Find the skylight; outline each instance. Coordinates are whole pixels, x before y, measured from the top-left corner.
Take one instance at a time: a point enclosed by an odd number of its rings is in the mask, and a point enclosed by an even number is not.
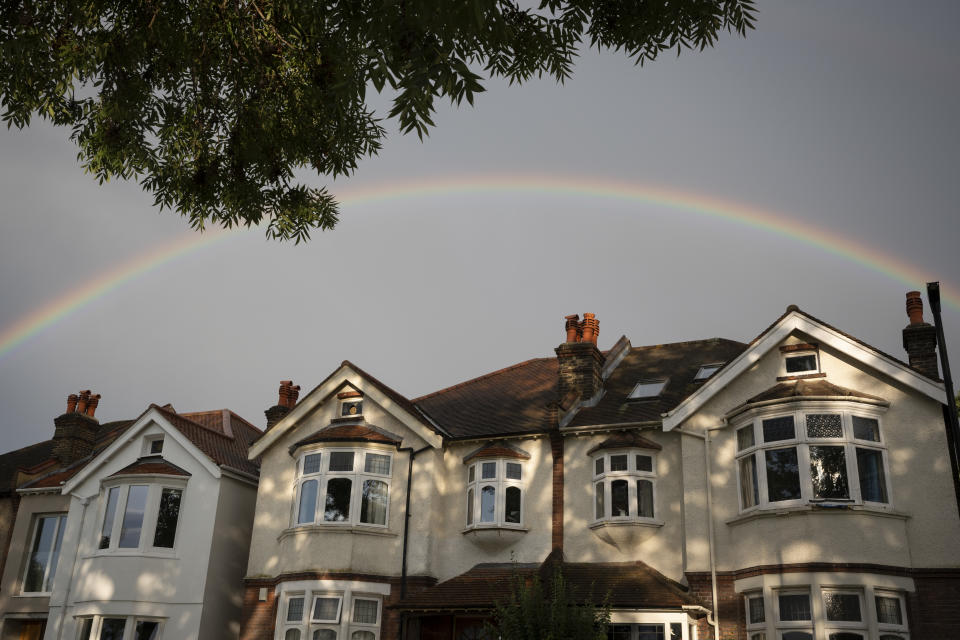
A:
[[[724,365],[721,363],[710,364],[702,365],[694,377],[694,381],[701,381],[708,378]]]
[[[633,391],[629,394],[628,399],[638,399],[651,398],[659,396],[665,387],[667,380],[642,380],[634,387]]]

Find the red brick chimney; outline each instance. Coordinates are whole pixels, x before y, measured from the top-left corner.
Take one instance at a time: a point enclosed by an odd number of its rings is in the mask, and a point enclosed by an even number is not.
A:
[[[924,322],[922,297],[920,291],[911,291],[906,294],[906,311],[910,321],[909,325],[903,329],[903,345],[907,353],[910,366],[916,370],[934,379],[939,379],[939,371],[936,350],[937,343],[936,328],[928,323]]]
[[[53,455],[62,465],[68,465],[91,454],[94,446],[99,424],[94,415],[101,396],[97,394],[92,396],[89,389],[76,394],[70,394],[67,399],[67,411],[54,420],[55,430],[53,440]]]
[[[267,429],[269,429],[286,416],[295,405],[298,399],[300,388],[299,384],[295,386],[291,380],[285,380],[280,382],[277,405],[271,407],[264,411],[267,421]]]
[[[558,396],[561,401],[572,392],[580,397],[580,401],[586,401],[598,393],[602,386],[601,372],[605,358],[596,346],[599,333],[599,322],[593,313],[585,313],[583,321],[579,321],[579,315],[565,316],[566,341],[555,349],[558,360],[559,375]]]

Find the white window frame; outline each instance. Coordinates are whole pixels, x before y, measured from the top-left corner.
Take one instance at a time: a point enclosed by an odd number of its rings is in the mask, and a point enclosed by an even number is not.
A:
[[[662,520],[658,516],[660,508],[657,487],[657,456],[655,450],[638,448],[617,449],[603,450],[592,455],[590,464],[592,473],[591,492],[592,499],[590,503],[592,524],[615,523],[662,524]],[[626,480],[628,487],[628,516],[612,516],[612,483],[617,480]],[[652,486],[653,508],[653,517],[638,516],[637,485],[638,480],[649,481]],[[611,457],[627,455],[627,470],[611,471]],[[603,516],[598,518],[596,514],[597,494],[597,485],[603,485]],[[651,471],[639,470],[636,463],[638,455],[651,458]],[[603,472],[597,473],[597,460],[603,460]]]
[[[732,423],[732,432],[735,446],[739,509],[741,513],[757,510],[777,509],[809,504],[837,503],[866,506],[882,510],[894,510],[888,455],[881,416],[883,408],[851,403],[804,403],[800,406],[783,406],[749,412]],[[814,496],[810,457],[810,446],[834,446],[843,448],[849,498],[822,498]],[[800,498],[787,500],[769,501],[765,451],[794,448],[797,454]],[[878,452],[881,456],[887,503],[863,500],[857,463],[857,448]],[[842,438],[815,438],[807,436],[806,415],[831,414],[841,416]],[[763,421],[792,416],[794,424],[794,438],[769,442],[763,442]],[[758,504],[745,505],[742,466],[744,460],[751,457],[755,462]],[[876,420],[880,441],[856,439],[854,435],[853,416]],[[754,444],[739,451],[739,431],[752,428]]]
[[[179,547],[186,508],[188,479],[139,475],[113,479],[101,482],[101,488],[98,512],[97,527],[95,531],[94,553],[98,555],[109,554],[139,554],[146,553],[175,554]],[[136,547],[119,547],[119,539],[130,486],[147,486],[147,496],[138,544]],[[161,496],[165,489],[179,490],[181,494],[177,523],[173,547],[157,547],[153,546],[159,514]],[[101,550],[100,543],[110,489],[118,489],[118,496],[114,512],[109,545]]]
[[[781,354],[780,377],[791,377],[813,375],[822,373],[821,360],[818,348],[810,348],[808,349],[786,351]],[[787,360],[802,357],[808,357],[811,356],[814,358],[814,368],[800,371],[789,372],[787,368]]]
[[[352,396],[354,397],[340,398],[337,405],[337,412],[335,418],[342,419],[351,418],[349,419],[361,418],[363,415],[363,410],[365,402],[365,398],[362,396]],[[358,413],[354,414],[344,414],[343,412],[345,405],[355,404],[359,402],[360,406]]]
[[[107,615],[98,614],[96,615],[83,615],[74,617],[76,627],[75,636],[80,640],[88,640],[81,635],[84,620],[91,620],[91,628],[89,640],[99,640],[102,629],[103,621],[107,619],[125,619],[123,635],[124,640],[135,640],[136,623],[141,621],[158,623],[158,631],[157,640],[161,640],[164,636],[164,629],[166,618],[153,616]]]
[[[896,634],[905,640],[909,637],[908,614],[906,606],[906,600],[903,592],[878,588],[874,590],[873,596],[867,606],[871,610],[873,614],[872,618],[876,621],[879,633],[887,633]],[[876,610],[875,597],[894,598],[899,601],[901,624],[885,623],[880,622],[879,618],[879,614]]]
[[[745,620],[748,638],[752,633],[765,631],[767,622],[770,616],[770,610],[762,589],[743,593],[744,598],[745,614]],[[757,598],[763,602],[764,614],[764,619],[758,623],[751,622],[750,607],[750,601]]]
[[[361,630],[370,631],[379,640],[383,618],[383,602],[390,592],[390,585],[384,584],[337,580],[313,580],[277,584],[276,591],[279,602],[275,627],[274,640],[283,640],[288,630],[295,629],[299,631],[301,640],[311,640],[314,632],[320,630],[333,630],[336,634],[337,640],[349,639],[354,631]],[[314,620],[313,614],[316,598],[339,598],[337,621]],[[371,624],[354,622],[353,617],[355,600],[368,600],[377,602],[377,622]],[[287,621],[289,602],[291,598],[304,598],[304,610],[300,621]]]
[[[142,457],[162,455],[164,444],[165,446],[165,436],[162,434],[152,434],[148,435],[143,438]],[[160,451],[156,452],[153,451],[153,445],[158,442],[160,443]]]
[[[669,378],[664,378],[660,379],[647,379],[639,380],[628,395],[628,400],[641,400],[652,399],[660,397],[669,381]],[[640,391],[640,387],[657,384],[660,385],[656,393],[653,394],[637,395]]]
[[[721,368],[723,367],[724,363],[712,363],[701,365],[694,377],[694,382],[700,382],[708,379]]]
[[[59,512],[43,513],[34,514],[34,520],[31,527],[32,534],[29,539],[28,546],[25,553],[26,560],[22,576],[20,595],[26,596],[49,596],[52,592],[52,584],[50,584],[50,573],[52,569],[55,573],[62,549],[56,547],[56,541],[60,535],[61,529],[65,529],[67,522],[67,513]],[[57,559],[56,564],[48,560],[40,586],[46,586],[47,590],[35,591],[26,591],[27,577],[29,572],[31,559],[37,536],[40,531],[40,522],[46,518],[57,518],[57,522],[53,536]]]
[[[326,526],[357,526],[388,529],[390,521],[391,489],[395,458],[391,450],[385,446],[370,445],[361,447],[326,446],[303,449],[298,455],[296,461],[296,475],[291,513],[291,527]],[[384,524],[361,522],[361,517],[363,481],[383,481],[387,487],[387,502]],[[351,493],[349,507],[349,518],[341,521],[329,521],[324,519],[327,486],[329,479],[343,478],[351,480]],[[317,495],[313,520],[299,522],[301,494],[304,483],[312,480],[317,480]],[[390,472],[386,474],[365,471],[366,454],[386,456],[390,459]],[[353,453],[353,467],[351,471],[330,471],[329,466],[333,453]],[[304,466],[307,456],[321,454],[320,471],[308,474],[304,473]]]
[[[526,518],[527,487],[529,470],[524,459],[511,457],[482,458],[478,457],[467,461],[465,503],[470,502],[472,490],[473,521],[468,520],[471,512],[469,503],[465,515],[465,530],[493,528],[523,529]],[[508,488],[517,488],[520,492],[520,523],[506,522],[506,492]],[[492,486],[495,490],[495,501],[494,520],[490,522],[481,522],[482,488]],[[520,464],[521,476],[519,480],[506,477],[507,464]],[[482,478],[483,463],[495,463],[495,478]],[[473,469],[473,482],[469,480]]]
[[[820,595],[823,608],[823,624],[827,639],[831,633],[844,632],[858,632],[862,634],[864,640],[868,640],[868,613],[866,609],[863,589],[836,587],[822,587]],[[861,621],[835,621],[829,620],[826,610],[826,601],[828,594],[855,595],[858,599]]]
[[[351,600],[350,619],[347,639],[352,640],[353,633],[356,631],[368,631],[374,634],[375,640],[379,640],[382,617],[382,598],[361,593],[353,593]],[[355,611],[354,610],[357,600],[375,601],[377,605],[377,614],[375,623],[363,623],[357,622],[354,618]]]

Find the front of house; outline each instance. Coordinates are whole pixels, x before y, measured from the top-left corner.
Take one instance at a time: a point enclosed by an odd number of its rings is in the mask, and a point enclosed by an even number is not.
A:
[[[913,295],[907,300],[912,319],[903,336],[910,362],[905,364],[792,307],[748,345],[722,338],[636,348],[624,337],[606,352],[597,347],[598,322],[592,314],[567,318],[565,339],[553,357],[530,360],[410,401],[347,361],[300,401],[286,382],[277,406],[268,410],[268,430],[252,445],[248,457],[261,459],[261,476],[244,595],[242,639],[322,640],[465,639],[480,637],[491,607],[506,595],[514,576],[545,575],[559,567],[581,598],[608,599],[613,611],[608,636],[621,640],[689,640],[719,636],[755,640],[850,640],[947,637],[956,630],[949,616],[960,600],[960,522],[942,409],[945,395],[930,337]]]

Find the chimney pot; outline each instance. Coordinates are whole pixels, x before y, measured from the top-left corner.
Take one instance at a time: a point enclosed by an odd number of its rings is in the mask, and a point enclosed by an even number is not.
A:
[[[581,331],[581,327],[578,314],[565,316],[566,323],[565,321],[566,338],[565,342],[570,343],[578,342]]]
[[[923,315],[923,304],[921,294],[919,291],[911,291],[906,294],[906,311],[912,325],[924,324]]]
[[[298,385],[291,385],[289,388],[289,399],[290,403],[289,405],[291,408],[296,405],[301,387]]]
[[[94,395],[90,396],[88,403],[86,414],[89,417],[93,418],[101,396],[99,393]]]
[[[77,394],[69,394],[67,400],[67,406],[66,413],[71,413],[75,412],[79,399]]]
[[[593,313],[584,313],[582,341],[585,342],[590,342],[596,346],[599,332],[599,322]]]
[[[78,403],[76,409],[78,413],[85,414],[87,406],[91,392],[90,390],[85,390],[80,392],[79,393]]]
[[[278,401],[276,405],[265,410],[265,414],[267,419],[267,429],[269,429],[282,419],[290,410],[296,402],[300,388],[299,386],[294,386],[292,380],[284,380],[280,382],[278,394]]]

